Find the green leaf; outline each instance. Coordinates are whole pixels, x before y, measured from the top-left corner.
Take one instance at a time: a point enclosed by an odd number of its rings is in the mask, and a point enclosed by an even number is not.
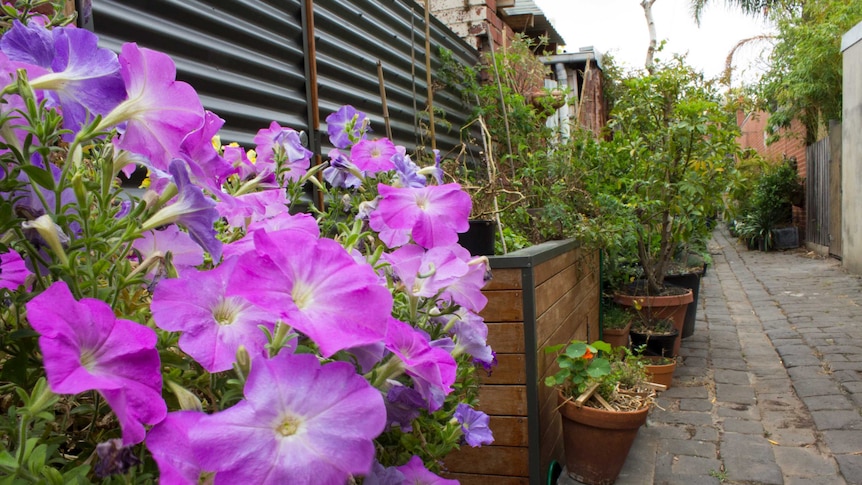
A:
[[[602,377],[608,375],[611,371],[610,363],[607,359],[603,358],[595,358],[587,369],[587,373],[590,377],[595,378]]]
[[[40,186],[49,190],[54,190],[55,186],[54,178],[50,171],[31,165],[22,166],[22,170],[29,176],[30,180],[34,182]]]
[[[13,470],[18,468],[18,463],[14,456],[10,454],[7,450],[2,450],[0,453],[0,467],[2,467]]]
[[[570,344],[566,347],[565,354],[573,359],[577,359],[584,356],[587,350],[587,345],[583,342],[575,342]]]
[[[559,345],[548,346],[544,348],[544,352],[547,353],[555,353],[559,351],[565,347],[565,344],[557,344]]]

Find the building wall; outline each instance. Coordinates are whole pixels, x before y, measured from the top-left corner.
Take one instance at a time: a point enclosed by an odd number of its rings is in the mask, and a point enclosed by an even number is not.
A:
[[[842,37],[843,67],[842,155],[842,245],[843,264],[851,272],[862,274],[862,135],[862,82],[862,23],[859,23]]]
[[[449,27],[458,35],[478,50],[483,51],[486,46],[486,34],[490,34],[498,48],[504,44],[504,39],[511,39],[514,35],[513,30],[503,22],[501,14],[497,9],[503,5],[510,6],[512,2],[499,2],[495,0],[434,0],[429,3],[432,14]],[[424,0],[415,0],[424,6]]]
[[[749,148],[753,149],[769,162],[774,164],[779,163],[786,159],[795,159],[797,163],[797,171],[801,179],[807,178],[807,161],[805,139],[805,129],[798,120],[794,120],[789,129],[780,129],[780,139],[768,145],[766,143],[767,138],[766,125],[769,113],[757,112],[747,114],[740,112],[737,116],[737,121],[740,127],[741,135],[737,140],[742,148]],[[806,233],[806,222],[805,207],[793,206],[793,221],[799,228],[800,238]]]

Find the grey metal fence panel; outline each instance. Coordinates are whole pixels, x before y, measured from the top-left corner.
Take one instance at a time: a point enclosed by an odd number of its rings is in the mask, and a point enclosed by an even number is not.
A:
[[[427,117],[424,113],[427,102],[427,88],[425,62],[425,25],[423,9],[415,1],[389,0],[353,0],[349,2],[334,0],[319,0],[314,3],[319,88],[322,111],[328,112],[343,104],[350,104],[371,115],[376,133],[382,136],[384,129],[376,62],[381,61],[383,65],[388,109],[390,114],[393,137],[398,143],[411,146],[431,143],[423,138],[423,126],[427,126]],[[451,147],[459,144],[459,128],[465,124],[469,110],[457,94],[443,89],[436,89],[434,95],[437,143],[442,147]],[[468,65],[474,65],[479,61],[477,52],[458,38],[444,25],[432,17],[430,26],[432,75],[441,65],[439,51],[442,47],[452,52],[455,58]]]
[[[168,53],[177,64],[178,79],[188,82],[197,90],[205,107],[227,120],[221,138],[250,145],[255,133],[273,120],[296,129],[310,131],[305,58],[301,0],[93,0],[93,26],[103,45],[117,51],[125,41]],[[377,136],[385,136],[376,63],[383,61],[388,104],[395,142],[413,149],[421,140],[419,127],[426,102],[424,18],[422,7],[412,0],[322,0],[313,2],[320,114],[321,123],[327,115],[345,103],[368,113]],[[447,150],[459,144],[459,128],[466,123],[469,111],[457,94],[438,89],[433,102],[446,116],[436,124],[440,148]],[[438,51],[441,46],[453,52],[455,58],[469,65],[476,65],[479,54],[438,20],[431,18],[432,72],[441,66]]]
[[[205,107],[227,120],[222,135],[224,140],[249,144],[258,129],[267,127],[272,120],[300,129],[307,129],[305,78],[303,66],[302,33],[299,2],[286,1],[267,3],[249,0],[93,0],[94,28],[104,46],[117,50],[127,41],[170,54],[177,65],[178,79],[188,82],[197,90]]]
[[[824,246],[830,246],[829,230],[830,226],[829,220],[830,204],[829,177],[831,158],[829,139],[825,138],[807,147],[806,152],[807,173],[806,184],[806,240],[813,243]]]

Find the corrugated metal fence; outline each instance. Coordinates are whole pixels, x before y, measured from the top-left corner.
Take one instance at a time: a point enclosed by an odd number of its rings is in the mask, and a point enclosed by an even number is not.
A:
[[[830,168],[831,158],[829,138],[825,138],[807,147],[806,157],[807,165],[806,192],[806,241],[823,246],[830,246],[829,230],[830,226],[829,218],[830,208]]]
[[[92,26],[103,45],[117,51],[125,41],[168,53],[177,64],[178,78],[189,83],[197,90],[206,108],[226,119],[221,139],[250,145],[256,131],[275,121],[310,134],[312,148],[320,148],[314,127],[321,126],[323,145],[327,144],[324,118],[343,104],[351,104],[371,117],[376,135],[385,136],[377,64],[382,62],[394,141],[411,149],[423,144],[427,91],[425,63],[425,25],[423,8],[412,0],[92,0]],[[438,89],[434,95],[436,126],[438,147],[445,151],[460,144],[459,130],[470,111],[457,94]],[[450,50],[459,61],[472,66],[478,62],[478,53],[432,16],[431,30],[432,73],[440,67],[439,47]]]

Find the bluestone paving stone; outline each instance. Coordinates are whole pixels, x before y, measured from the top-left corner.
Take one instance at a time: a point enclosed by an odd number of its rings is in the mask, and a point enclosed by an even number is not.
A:
[[[832,410],[853,410],[857,408],[845,395],[835,394],[837,395],[817,396],[811,396],[802,398],[809,411]]]
[[[799,447],[777,446],[772,449],[775,456],[776,462],[786,476],[807,477],[830,476],[834,476],[838,471],[837,463],[831,457],[823,456],[817,449],[806,447]]]
[[[794,380],[793,383],[795,389],[798,396],[802,397],[817,396],[833,395],[839,392],[837,384],[830,379],[823,377],[824,378],[810,379],[804,379]]]
[[[838,463],[839,468],[846,480],[848,484],[853,484],[855,485],[862,484],[862,457],[858,454],[849,454],[845,455],[837,455],[835,458]]]
[[[823,430],[839,429],[850,430],[862,430],[862,417],[857,410],[820,410],[811,412],[812,417],[818,430]],[[858,451],[862,452],[862,448]]]

